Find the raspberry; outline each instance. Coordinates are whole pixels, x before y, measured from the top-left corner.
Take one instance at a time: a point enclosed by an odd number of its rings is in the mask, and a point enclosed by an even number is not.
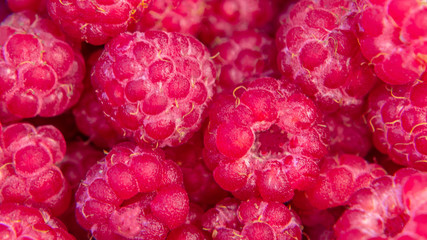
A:
[[[301,239],[301,224],[299,218],[294,212],[290,210],[282,203],[264,201],[258,198],[252,198],[246,201],[241,202],[231,198],[226,198],[217,204],[215,208],[209,209],[202,217],[203,228],[212,234],[212,238],[217,240],[236,239],[255,239],[259,240],[276,239]]]
[[[229,196],[229,193],[222,189],[214,180],[212,172],[207,168],[202,159],[203,141],[202,131],[198,131],[186,144],[171,148],[165,148],[166,158],[174,161],[179,165],[183,173],[184,186],[189,196],[190,202],[196,203],[205,208],[214,206],[217,203],[224,198]]]
[[[66,148],[65,141],[60,131],[52,126],[41,126],[36,128],[29,124],[25,123],[16,123],[3,128],[3,151],[4,157],[0,159],[1,168],[0,181],[0,202],[13,202],[35,207],[41,207],[49,209],[54,216],[57,216],[65,211],[68,207],[70,201],[71,193],[68,184],[59,168],[54,165],[63,159]]]
[[[372,69],[361,55],[355,32],[355,28],[352,20],[359,7],[356,1],[319,1],[303,0],[290,7],[283,21],[282,25],[276,34],[276,44],[279,51],[278,58],[278,66],[283,75],[298,84],[302,89],[304,93],[313,98],[323,111],[331,113],[340,109],[348,114],[359,113],[365,96],[375,84],[376,79]]]
[[[61,28],[69,36],[77,40],[86,42],[95,45],[102,45],[121,33],[126,31],[131,24],[141,17],[143,11],[147,9],[152,0],[132,1],[127,0],[107,1],[98,0],[96,1],[88,1],[82,2],[78,0],[47,0],[47,6],[48,12],[50,16]]]
[[[174,162],[165,160],[160,149],[154,150],[148,147],[139,147],[131,143],[123,143],[113,147],[103,160],[92,167],[88,172],[86,178],[80,185],[76,195],[76,217],[80,225],[86,229],[90,230],[96,239],[121,239],[125,238],[140,239],[166,239],[169,230],[177,228],[185,222],[189,209],[189,202],[187,194],[183,188],[182,175],[178,167]]]
[[[0,28],[1,35],[0,44],[3,53],[0,59],[0,120],[4,122],[37,116],[49,117],[59,115],[76,103],[83,88],[82,82],[84,74],[84,62],[80,53],[65,42],[65,37],[50,19],[43,18],[29,11],[12,14],[1,23]]]
[[[422,1],[412,0],[389,0],[379,1],[365,0],[363,10],[357,17],[358,29],[357,33],[363,55],[374,65],[375,72],[380,79],[389,84],[407,84],[416,81],[426,69],[427,59],[427,24],[424,20],[427,16],[427,7]]]
[[[335,225],[335,234],[338,239],[403,239],[426,239],[427,233],[422,229],[425,224],[423,220],[427,214],[427,203],[425,199],[427,195],[425,188],[427,181],[427,177],[426,173],[420,173],[413,169],[402,169],[396,172],[394,176],[383,176],[373,181],[368,188],[364,188],[353,194],[350,200],[350,207],[344,213]],[[410,201],[405,200],[410,199]]]
[[[375,179],[386,174],[385,170],[377,164],[369,164],[362,158],[355,155],[342,154],[338,157],[326,157],[322,162],[319,176],[311,188],[306,191],[307,197],[311,204],[318,209],[325,209],[345,205],[347,201],[353,193],[362,188],[367,187]]]
[[[401,165],[415,168],[425,171],[427,170],[427,163],[425,160],[427,157],[427,138],[427,125],[425,124],[427,115],[427,102],[425,96],[427,84],[423,82],[417,82],[399,86],[393,86],[382,84],[376,87],[369,95],[369,108],[366,117],[368,123],[373,134],[373,141],[374,145],[380,152],[388,154],[394,162]]]
[[[0,236],[4,239],[52,239],[71,240],[75,240],[75,238],[67,232],[66,227],[57,219],[51,216],[48,212],[34,208],[10,203],[4,203],[0,205]]]
[[[161,30],[171,32],[178,32],[196,36],[201,26],[201,22],[205,7],[205,1],[201,0],[155,0],[143,14],[136,24],[135,30],[143,32],[149,30]]]
[[[271,78],[258,78],[238,87],[232,93],[224,93],[215,99],[209,113],[210,121],[204,136],[205,140],[204,159],[209,168],[214,171],[214,177],[216,181],[223,189],[232,192],[234,196],[242,200],[259,195],[265,200],[283,202],[290,200],[295,189],[304,190],[315,181],[319,170],[318,163],[327,152],[327,130],[322,120],[322,115],[313,102],[291,85],[280,85],[281,81]]]
[[[207,49],[193,37],[175,33],[169,33],[158,31],[149,31],[144,33],[138,32],[121,34],[107,44],[103,53],[92,70],[92,82],[105,113],[114,123],[117,127],[121,128],[127,137],[133,137],[135,141],[142,143],[146,142],[160,146],[175,146],[186,142],[194,132],[200,129],[206,107],[213,94],[213,90],[216,74],[214,66]]]
[[[362,157],[367,155],[369,151],[372,147],[371,134],[368,126],[365,122],[361,115],[351,116],[347,116],[346,114],[339,112],[334,113],[325,115],[325,121],[330,133],[330,153],[344,153],[357,155]]]
[[[218,71],[220,72],[218,86],[219,90],[231,88],[242,83],[243,80],[249,77],[258,77],[262,74],[265,75],[274,73],[276,69],[276,51],[273,39],[265,34],[259,33],[253,30],[249,30],[245,31],[239,31],[233,32],[232,36],[219,39],[218,42],[211,51],[212,55],[217,57],[214,58]]]
[[[234,31],[243,31],[251,29],[264,27],[266,25],[272,20],[273,12],[273,5],[271,0],[206,0],[206,7],[199,38],[206,44],[211,45],[217,37],[228,37],[232,35]]]

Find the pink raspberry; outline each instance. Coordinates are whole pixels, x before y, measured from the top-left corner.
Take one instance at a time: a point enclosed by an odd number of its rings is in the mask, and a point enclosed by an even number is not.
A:
[[[143,32],[149,30],[161,30],[171,32],[178,32],[195,36],[199,31],[203,14],[205,9],[205,1],[201,0],[155,0],[143,14],[136,24],[135,30]]]
[[[427,58],[427,24],[425,20],[427,17],[427,7],[423,1],[413,0],[386,0],[380,1],[368,0],[364,0],[363,10],[357,17],[358,29],[357,33],[363,55],[374,65],[377,76],[385,82],[394,85],[412,83],[421,77],[422,73],[426,70]]]
[[[151,0],[134,1],[126,0],[105,1],[103,0],[91,1],[69,0],[47,0],[47,6],[48,12],[50,16],[61,28],[67,35],[79,41],[84,41],[94,45],[102,45],[106,43],[111,39],[123,32],[127,31],[128,27],[141,17],[143,11],[147,10]]]
[[[0,24],[0,45],[3,53],[0,59],[0,121],[5,122],[22,118],[27,118],[37,116],[49,117],[61,114],[77,102],[83,87],[82,82],[85,70],[83,58],[79,52],[68,44],[64,36],[52,21],[28,11],[12,14]]]
[[[214,177],[216,181],[223,189],[232,192],[234,196],[242,200],[259,195],[265,200],[283,202],[290,200],[295,189],[303,190],[315,182],[319,169],[318,164],[320,160],[327,152],[327,129],[322,120],[322,115],[313,102],[291,85],[284,85],[278,80],[271,78],[258,78],[238,87],[231,93],[219,95],[214,101],[209,113],[210,121],[204,136],[205,140],[204,159],[209,168],[214,171]]]
[[[372,69],[361,54],[355,33],[355,28],[352,21],[359,8],[358,1],[327,1],[301,0],[290,8],[283,20],[282,25],[276,34],[276,44],[279,51],[278,60],[278,66],[283,75],[298,84],[307,95],[314,99],[324,112],[334,112],[341,109],[348,114],[360,112],[364,97],[375,84],[376,79]]]
[[[35,207],[41,207],[49,209],[54,216],[57,216],[65,211],[69,205],[71,194],[69,187],[61,171],[55,164],[62,160],[64,156],[66,148],[65,140],[59,130],[50,125],[42,126],[36,128],[29,124],[25,123],[16,123],[3,128],[3,144],[2,150],[4,157],[0,159],[0,203],[11,202],[18,203]]]
[[[271,75],[276,72],[276,51],[273,39],[265,34],[259,33],[253,30],[249,30],[245,31],[236,31],[229,37],[220,38],[217,42],[219,42],[212,48],[211,52],[214,57],[214,61],[220,74],[219,77],[218,86],[219,90],[231,88],[242,83],[247,77],[258,77],[262,75]]]
[[[211,233],[214,240],[226,240],[230,239],[243,240],[250,239],[263,240],[280,239],[287,240],[296,239],[298,240],[302,239],[301,232],[302,227],[298,216],[284,204],[277,202],[264,201],[259,198],[252,198],[246,201],[241,202],[232,198],[226,198],[220,202],[213,208],[209,210],[203,215],[202,222],[204,229]]]
[[[381,239],[404,240],[427,239],[427,233],[425,227],[427,212],[427,192],[425,187],[427,183],[427,174],[415,171],[417,170],[407,168],[397,171],[394,176],[385,176],[378,178],[371,183],[369,187],[364,188],[353,194],[349,202],[351,206],[344,213],[335,225],[335,234],[338,239],[346,239],[350,240],[355,239],[361,240],[368,239]]]
[[[211,207],[224,198],[229,196],[229,193],[224,190],[214,181],[213,174],[206,166],[202,159],[203,141],[203,136],[201,131],[198,131],[186,144],[171,148],[165,148],[166,158],[174,161],[179,165],[183,173],[184,186],[189,196],[190,202],[196,203],[205,208]]]
[[[190,202],[190,209],[185,224],[184,224],[177,228],[172,230],[168,235],[167,240],[205,240],[210,240],[211,238],[208,232],[202,230],[202,216],[204,213],[203,209],[200,206]]]
[[[369,108],[366,114],[367,121],[373,134],[373,141],[374,145],[380,152],[388,154],[394,162],[401,165],[413,167],[425,171],[427,170],[427,164],[426,160],[427,156],[427,125],[425,124],[427,116],[427,102],[426,97],[427,83],[423,82],[417,82],[406,85],[394,86],[383,84],[376,87],[369,95]],[[427,80],[427,76],[422,79]]]
[[[340,112],[334,112],[336,113],[327,114],[325,117],[325,121],[330,133],[330,151],[332,154],[337,153],[343,153],[352,154],[360,156],[366,156],[372,147],[372,137],[370,132],[369,127],[364,118],[360,115],[348,116],[344,113]]]
[[[234,31],[243,31],[251,29],[263,27],[269,23],[273,16],[273,7],[272,0],[206,0],[206,8],[199,38],[207,45],[211,45],[217,37],[230,37]]]
[[[99,162],[88,171],[86,178],[80,185],[76,195],[76,218],[81,226],[91,231],[94,237],[99,240],[108,239],[166,239],[168,232],[184,224],[189,210],[189,199],[183,187],[182,174],[178,166],[173,162],[165,159],[160,149],[154,150],[149,147],[139,147],[131,143],[122,143],[114,147],[105,157],[103,161]]]
[[[319,209],[325,209],[345,205],[352,194],[362,188],[367,187],[375,179],[386,174],[385,170],[377,164],[370,164],[362,158],[355,155],[343,154],[333,157],[327,157],[322,161],[319,176],[314,184],[306,192],[308,199],[313,206]]]
[[[31,207],[23,206],[17,204],[7,203],[0,204],[0,235],[2,239],[52,239],[71,240],[75,240],[75,238],[67,232],[65,225],[57,219],[53,217],[46,211]]]
[[[180,34],[157,31],[149,31],[144,33],[140,32],[121,34],[106,45],[103,53],[92,70],[92,82],[105,113],[128,137],[132,137],[138,142],[142,143],[146,142],[160,146],[174,146],[184,143],[201,127],[201,123],[205,116],[205,110],[212,95],[216,74],[214,66],[206,47],[193,37]]]

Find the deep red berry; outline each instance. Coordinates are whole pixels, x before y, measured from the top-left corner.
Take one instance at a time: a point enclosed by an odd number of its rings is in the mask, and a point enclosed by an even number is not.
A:
[[[66,42],[66,38],[52,21],[28,11],[12,14],[1,23],[0,28],[1,37],[0,42],[1,49],[3,53],[0,57],[0,121],[5,122],[22,118],[28,118],[38,116],[49,117],[61,114],[77,102],[83,88],[82,82],[85,70],[84,62],[80,53]]]
[[[170,33],[158,31],[149,31],[144,33],[140,32],[121,34],[107,44],[103,53],[92,70],[92,82],[105,113],[116,126],[122,130],[126,137],[132,137],[136,141],[142,143],[149,143],[160,146],[175,146],[186,142],[200,127],[205,115],[205,110],[213,94],[216,72],[208,51],[205,46],[193,37],[177,33]]]

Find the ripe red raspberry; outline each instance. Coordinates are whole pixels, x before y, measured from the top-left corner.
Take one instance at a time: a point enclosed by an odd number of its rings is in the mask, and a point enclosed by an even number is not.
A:
[[[206,231],[202,231],[202,216],[204,213],[203,209],[200,206],[190,202],[190,208],[189,213],[186,220],[184,224],[179,227],[172,230],[168,235],[167,240],[211,240],[210,234]]]
[[[252,198],[246,201],[241,202],[232,198],[226,198],[204,214],[202,218],[202,222],[203,228],[211,233],[213,239],[220,240],[236,239],[237,240],[251,239],[264,240],[279,239],[288,240],[295,239],[299,240],[302,239],[301,232],[302,227],[299,218],[295,213],[282,203],[264,201],[259,198]]]
[[[211,51],[212,54],[219,73],[218,89],[228,89],[240,84],[244,80],[249,77],[258,77],[262,75],[272,74],[276,72],[276,51],[273,39],[265,34],[259,33],[253,30],[248,30],[246,31],[239,31],[233,32],[232,36],[218,39],[217,43]]]
[[[337,153],[343,153],[352,154],[360,156],[366,156],[372,147],[372,134],[370,133],[369,126],[361,115],[348,116],[344,113],[340,112],[336,112],[331,114],[327,114],[325,117],[325,121],[330,133],[330,153],[334,154]]]
[[[419,79],[422,74],[426,69],[427,61],[427,24],[425,20],[427,17],[427,7],[424,1],[412,0],[384,0],[380,1],[370,0],[364,0],[364,5],[362,11],[357,18],[358,28],[358,36],[362,53],[375,67],[375,72],[380,79],[389,84],[404,84],[411,83]]]
[[[67,232],[65,225],[57,219],[53,217],[46,211],[35,208],[9,203],[4,203],[0,205],[0,220],[1,224],[0,231],[0,235],[2,239],[7,239],[11,240],[16,239],[48,239],[75,240],[75,238]]]
[[[425,171],[427,170],[427,127],[426,123],[427,111],[427,101],[426,97],[427,83],[423,82],[416,82],[407,85],[393,86],[382,84],[375,88],[369,95],[369,108],[366,114],[366,118],[373,133],[373,142],[375,146],[380,152],[388,154],[394,162],[401,165],[413,167]],[[427,76],[422,79],[427,80]]]
[[[12,14],[0,24],[0,45],[3,53],[0,57],[0,120],[4,122],[24,118],[39,116],[47,117],[59,115],[76,103],[83,88],[82,82],[85,70],[83,58],[79,52],[68,44],[64,36],[52,21],[28,11]]]
[[[99,162],[88,171],[86,178],[80,185],[76,195],[76,217],[80,225],[86,229],[90,230],[95,238],[100,240],[107,239],[166,239],[167,235],[170,230],[180,226],[185,222],[189,209],[189,202],[187,194],[183,188],[182,174],[178,166],[170,160],[165,160],[160,149],[154,150],[149,147],[139,147],[131,143],[122,143],[114,147],[105,157],[103,161]]]
[[[345,205],[352,194],[361,188],[368,187],[371,182],[375,179],[386,174],[385,170],[377,164],[370,164],[362,158],[355,155],[343,154],[333,157],[328,157],[324,158],[321,164],[319,176],[314,184],[306,192],[308,199],[313,206],[319,209],[325,209]]]
[[[151,0],[134,1],[128,0],[102,1],[104,0],[91,1],[69,0],[47,0],[47,6],[48,12],[50,16],[61,28],[67,35],[79,41],[85,41],[94,45],[102,45],[106,43],[111,39],[123,32],[127,31],[128,27],[141,17],[143,11],[147,10]]]
[[[3,150],[2,150],[4,157],[0,159],[0,203],[11,202],[18,203],[35,207],[41,207],[49,209],[54,216],[57,216],[65,211],[69,205],[71,194],[68,184],[59,168],[54,165],[63,159],[66,148],[65,140],[59,130],[50,125],[42,126],[36,128],[29,124],[25,123],[16,123],[3,128]]]
[[[224,198],[229,196],[230,194],[221,188],[214,180],[212,171],[208,169],[202,159],[203,139],[202,131],[198,131],[187,143],[176,147],[168,148],[164,148],[167,159],[171,159],[179,165],[183,173],[184,186],[189,196],[190,201],[199,205],[205,208],[210,208]]]
[[[378,178],[372,182],[370,186],[355,192],[349,201],[350,207],[343,214],[334,227],[335,235],[339,240],[344,239],[352,240],[379,239],[406,240],[427,239],[427,233],[424,228],[426,223],[427,209],[427,202],[426,200],[427,192],[425,187],[427,183],[427,174],[415,171],[417,170],[407,168],[399,170],[395,173],[394,177],[389,175]]]
[[[105,113],[128,137],[132,137],[138,142],[142,143],[146,142],[160,146],[175,146],[186,142],[194,132],[200,129],[207,105],[213,94],[216,72],[208,51],[196,38],[176,33],[170,33],[158,31],[149,31],[144,33],[140,32],[121,34],[106,45],[103,53],[92,70],[92,82]]]
[[[273,16],[273,7],[272,0],[206,0],[206,8],[199,38],[207,45],[211,45],[217,37],[229,37],[236,31],[243,31],[251,29],[263,27],[269,23]]]
[[[135,30],[143,32],[149,30],[161,30],[171,32],[178,32],[195,36],[199,31],[203,14],[205,9],[205,1],[201,0],[155,0],[150,6],[142,15],[142,16],[135,25]]]
[[[283,202],[290,200],[295,189],[303,190],[315,182],[319,169],[318,162],[327,152],[327,129],[322,120],[322,115],[313,102],[291,85],[284,85],[278,80],[271,78],[258,78],[236,88],[232,93],[219,95],[214,101],[209,113],[210,121],[204,136],[205,140],[204,159],[209,168],[214,171],[214,177],[216,181],[223,189],[232,192],[234,196],[242,200],[259,195],[265,200]]]
[[[366,60],[362,57],[355,33],[355,29],[352,19],[359,9],[358,2],[349,0],[343,1],[325,1],[301,0],[290,8],[283,20],[282,25],[276,34],[276,44],[279,51],[278,58],[278,67],[284,76],[291,79],[301,87],[304,93],[314,99],[324,112],[334,112],[340,109],[347,113],[359,113],[364,97],[374,85],[376,81],[373,71]]]

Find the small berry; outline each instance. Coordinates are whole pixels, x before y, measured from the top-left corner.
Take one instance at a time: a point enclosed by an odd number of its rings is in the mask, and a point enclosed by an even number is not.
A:
[[[198,40],[193,37],[177,33],[170,33],[158,31],[150,31],[146,32],[124,33],[115,38],[106,45],[103,53],[92,70],[92,83],[106,115],[113,122],[115,127],[119,128],[129,137],[142,144],[148,143],[162,147],[167,146],[175,146],[186,142],[201,126],[202,121],[206,115],[205,110],[213,94],[216,72],[208,51]]]

